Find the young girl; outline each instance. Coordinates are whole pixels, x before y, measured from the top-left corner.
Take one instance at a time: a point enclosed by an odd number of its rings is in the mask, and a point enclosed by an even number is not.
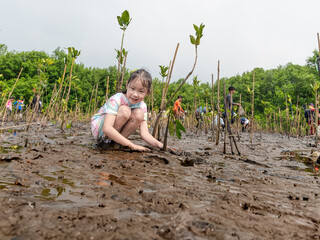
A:
[[[155,147],[162,148],[163,144],[157,140],[149,133],[147,123],[147,107],[143,100],[148,94],[150,92],[152,81],[151,75],[145,69],[140,69],[133,72],[128,79],[125,93],[118,93],[112,96],[92,118],[91,123],[93,136],[98,140],[103,139],[105,143],[110,143],[112,140],[124,146],[126,146],[133,150],[143,151],[147,151],[148,149],[142,146],[136,145],[127,138],[140,126],[140,134],[142,139],[149,144]]]

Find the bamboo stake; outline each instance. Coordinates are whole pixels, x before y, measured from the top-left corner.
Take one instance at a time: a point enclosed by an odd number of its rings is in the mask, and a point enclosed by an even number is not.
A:
[[[255,72],[253,72],[253,83],[252,98],[252,111],[251,126],[250,142],[252,145],[253,141],[254,127],[254,86],[255,76]]]
[[[225,117],[224,122],[225,126],[224,131],[224,140],[223,153],[226,154],[226,147],[227,131],[228,126],[229,128],[228,120],[228,116],[226,99],[226,84],[224,83],[224,109],[225,107],[224,111]],[[231,101],[231,105],[232,107],[232,103]]]
[[[238,138],[239,143],[240,141],[240,128],[242,128],[242,126],[240,120],[240,114],[241,100],[241,95],[240,93],[239,100],[240,102],[239,103],[240,105],[238,109],[238,117],[237,126]]]
[[[109,76],[107,76],[107,80],[106,93],[105,101],[107,102],[108,100],[108,96],[109,82]]]
[[[219,87],[220,83],[219,75],[220,71],[220,60],[218,60],[217,78],[217,130],[216,141],[216,145],[220,144],[219,143],[220,127],[221,127],[220,122],[220,101],[219,97],[220,95],[219,91],[220,91]]]
[[[215,127],[213,123],[214,123],[215,112],[214,107],[214,77],[212,73],[212,97],[211,99],[212,113],[211,125],[212,129],[212,140],[213,142],[215,131],[214,127],[215,129]]]
[[[93,112],[95,113],[96,112],[97,104],[97,97],[98,89],[99,81],[99,77],[97,80],[96,91],[95,95],[94,106],[93,110],[95,110]]]

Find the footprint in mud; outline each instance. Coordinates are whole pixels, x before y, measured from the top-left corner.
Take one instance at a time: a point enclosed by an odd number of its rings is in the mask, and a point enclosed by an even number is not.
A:
[[[146,155],[142,157],[147,159],[146,162],[148,163],[152,161],[153,160],[154,160],[161,163],[168,164],[169,164],[169,160],[167,158],[155,155]]]
[[[102,176],[101,178],[100,176],[100,180],[106,180],[110,181],[110,184],[112,184],[112,182],[119,183],[117,184],[124,185],[128,185],[124,179],[124,177],[119,177],[113,174],[107,173],[106,173],[103,172],[98,174]],[[100,183],[100,184],[97,185],[104,185]],[[106,185],[108,185],[107,182]],[[98,181],[101,182],[103,181]]]

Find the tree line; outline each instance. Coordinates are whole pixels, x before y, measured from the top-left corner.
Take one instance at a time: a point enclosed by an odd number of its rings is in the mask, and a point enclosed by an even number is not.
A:
[[[295,111],[297,99],[299,108],[302,104],[315,103],[314,87],[319,80],[318,72],[316,67],[317,51],[314,51],[312,56],[308,57],[304,66],[289,63],[267,71],[262,68],[256,68],[249,72],[227,78],[220,79],[220,100],[223,95],[223,85],[236,87],[234,102],[238,102],[241,93],[242,106],[249,112],[251,108],[250,91],[252,84],[253,73],[255,73],[255,116],[258,120],[273,111],[283,110],[291,103],[290,111]],[[0,82],[1,102],[11,90],[19,72],[23,68],[20,78],[13,92],[15,98],[23,98],[26,104],[30,103],[34,93],[42,89],[43,112],[49,104],[54,87],[60,83],[66,61],[67,63],[67,73],[71,66],[70,56],[61,48],[57,48],[51,55],[42,51],[8,51],[6,44],[0,44]],[[90,103],[99,108],[105,101],[107,93],[110,97],[116,92],[118,73],[117,66],[111,66],[104,68],[92,68],[76,62],[73,67],[73,76],[68,109],[71,110],[75,107],[76,101],[80,102],[81,108],[84,112],[90,107],[95,109]],[[211,108],[212,97],[215,106],[217,97],[217,81],[212,88],[210,76],[206,79],[198,79],[195,74],[192,81],[184,84],[178,94],[183,96],[182,106],[189,112],[193,112],[195,107],[204,106]],[[153,95],[148,97],[146,101],[150,109],[157,110],[160,105],[164,80],[154,77],[153,82]],[[177,89],[183,80],[182,78],[171,83],[168,90],[168,97]],[[124,72],[124,81],[128,78],[131,71],[127,68]],[[95,102],[91,101],[92,95],[96,95]],[[109,79],[108,93],[106,92],[108,77]],[[220,105],[223,109],[223,100]],[[174,98],[170,104],[174,104]]]

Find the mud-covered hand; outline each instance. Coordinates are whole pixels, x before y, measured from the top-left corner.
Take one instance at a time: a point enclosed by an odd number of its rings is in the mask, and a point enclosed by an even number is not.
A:
[[[144,152],[149,151],[151,150],[145,147],[134,144],[132,144],[128,146],[131,150]]]

